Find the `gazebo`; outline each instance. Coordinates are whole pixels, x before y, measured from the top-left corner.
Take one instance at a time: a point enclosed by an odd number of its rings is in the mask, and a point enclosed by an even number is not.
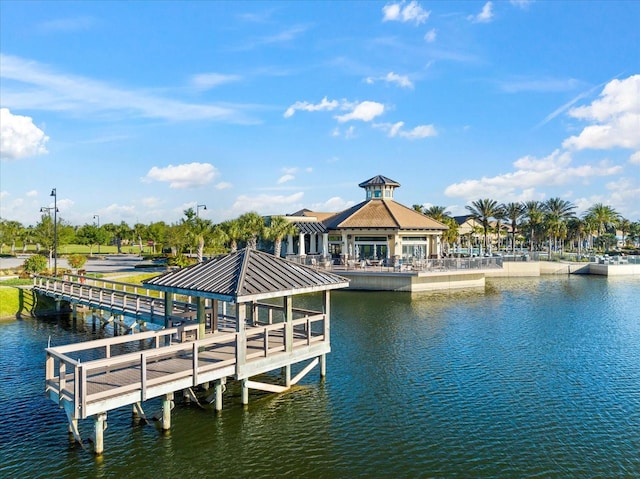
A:
[[[165,308],[165,326],[195,322],[199,325],[197,339],[218,335],[235,334],[234,371],[232,378],[242,382],[242,404],[248,404],[248,388],[277,392],[285,390],[297,382],[320,363],[320,376],[326,376],[326,354],[330,352],[330,290],[348,287],[349,280],[335,274],[296,263],[253,249],[248,248],[213,258],[208,261],[167,273],[143,282],[147,288],[163,292]],[[322,309],[318,311],[295,307],[293,301],[294,295],[322,292]],[[252,376],[280,369],[284,371],[284,386],[250,380]],[[174,315],[172,311],[176,301],[187,301],[196,305],[191,312]],[[216,409],[221,409],[223,384],[226,378],[221,378],[215,382]],[[310,361],[295,378],[291,378],[291,365]]]

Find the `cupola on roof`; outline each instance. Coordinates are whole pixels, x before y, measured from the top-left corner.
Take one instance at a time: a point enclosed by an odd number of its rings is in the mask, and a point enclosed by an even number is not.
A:
[[[377,175],[359,184],[359,187],[364,188],[366,192],[366,200],[377,199],[393,199],[393,190],[401,185],[399,183],[386,177],[381,175]]]

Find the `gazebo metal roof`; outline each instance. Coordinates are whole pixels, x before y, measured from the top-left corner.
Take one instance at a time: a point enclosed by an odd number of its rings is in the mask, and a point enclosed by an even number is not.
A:
[[[143,282],[150,289],[174,293],[217,299],[239,303],[306,293],[343,288],[348,286],[349,280],[335,274],[306,266],[253,249],[246,248],[235,252],[213,258],[208,261],[167,273]]]

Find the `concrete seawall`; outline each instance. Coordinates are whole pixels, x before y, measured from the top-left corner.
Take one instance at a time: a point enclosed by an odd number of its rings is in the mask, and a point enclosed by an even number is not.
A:
[[[640,275],[640,265],[624,265],[584,263],[556,262],[503,262],[503,268],[496,269],[443,271],[439,272],[404,273],[369,271],[351,271],[338,273],[350,280],[349,289],[354,290],[414,292],[476,288],[485,286],[485,278],[512,277],[538,277],[544,275],[557,275],[586,274],[612,276],[633,275]]]
[[[561,262],[546,262],[548,261],[536,262],[503,262],[503,269],[489,270],[485,270],[486,277],[533,277],[543,275],[589,274],[609,276],[634,275],[640,275],[640,265],[632,264],[605,264]]]

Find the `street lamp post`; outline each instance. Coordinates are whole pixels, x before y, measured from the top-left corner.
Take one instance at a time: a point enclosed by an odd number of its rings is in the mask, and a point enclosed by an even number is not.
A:
[[[100,219],[99,215],[93,215],[93,218],[96,219],[97,219],[97,227],[99,231],[100,225]],[[98,254],[100,254],[100,242],[98,237]]]
[[[207,209],[206,205],[202,204],[201,205],[197,205],[196,214],[197,217],[199,217],[199,212],[200,208],[207,210]]]
[[[50,196],[54,196],[54,277],[57,277],[57,210],[57,193],[56,188],[53,188]]]
[[[41,207],[40,210],[41,213],[47,213],[50,220],[51,220],[51,213],[54,209],[54,207]],[[51,268],[51,263],[52,249],[49,250],[48,267]]]

